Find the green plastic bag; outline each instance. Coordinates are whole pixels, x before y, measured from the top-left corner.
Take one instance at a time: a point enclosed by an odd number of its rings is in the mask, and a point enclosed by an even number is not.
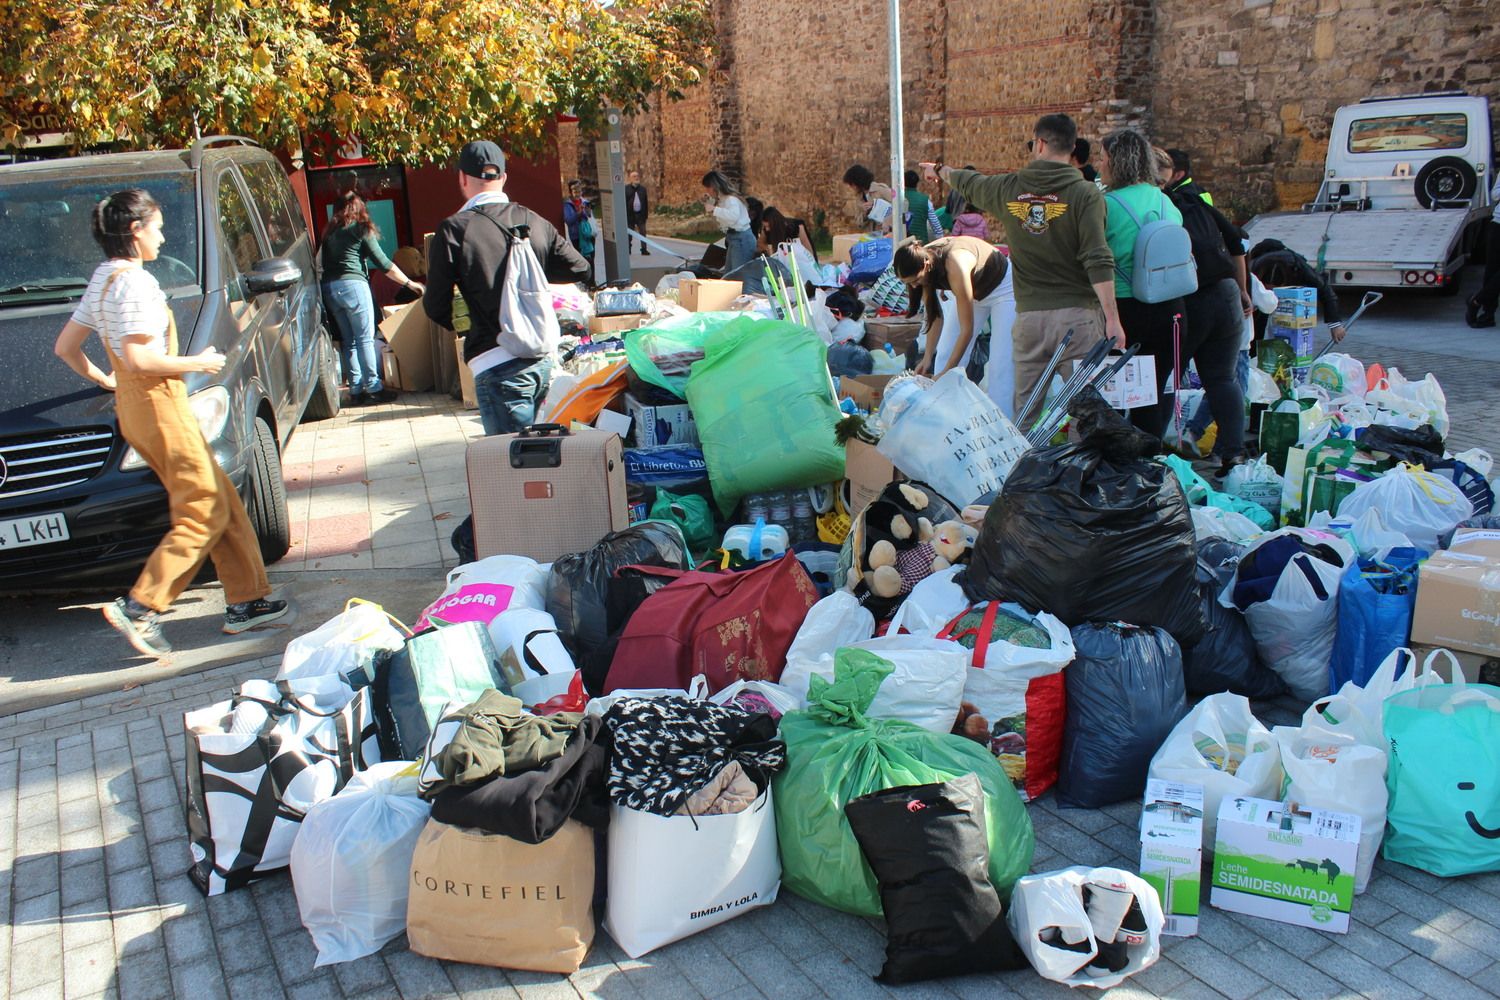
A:
[[[1420,687],[1394,694],[1384,701],[1383,730],[1389,747],[1387,781],[1389,804],[1383,852],[1385,858],[1445,877],[1500,870],[1500,688],[1487,685],[1450,684]]]
[[[985,815],[990,851],[989,877],[1006,899],[1015,881],[1031,867],[1035,840],[1029,817],[1005,771],[986,747],[952,734],[935,734],[908,722],[870,719],[864,714],[893,665],[871,652],[846,647],[836,653],[834,683],[814,674],[808,689],[808,709],[783,715],[780,733],[787,746],[788,765],[774,780],[774,800],[784,885],[804,898],[850,913],[875,917],[882,913],[878,887],[843,812],[845,805],[859,796],[893,787],[944,781],[973,772],[986,790]]]
[[[675,494],[659,488],[647,519],[676,525],[681,530],[695,564],[715,549],[718,536],[707,498],[697,494]]]
[[[827,347],[814,331],[791,323],[743,317],[711,334],[705,346],[705,358],[693,366],[686,390],[697,428],[714,496],[726,517],[744,495],[763,491],[815,486],[843,479],[845,450],[835,438],[835,427],[843,415],[834,401],[831,377],[827,367]]]
[[[744,312],[702,312],[676,317],[626,333],[624,337],[626,358],[635,374],[644,381],[684,398],[690,370],[704,356],[704,346],[710,335],[729,323],[744,316]]]

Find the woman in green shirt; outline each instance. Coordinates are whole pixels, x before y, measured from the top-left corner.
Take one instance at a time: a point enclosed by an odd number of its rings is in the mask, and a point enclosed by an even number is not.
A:
[[[393,281],[420,296],[423,284],[412,280],[385,255],[378,242],[379,232],[369,215],[365,202],[354,190],[344,193],[335,210],[321,248],[322,284],[326,306],[340,331],[344,364],[349,387],[350,406],[392,401],[396,394],[384,389],[380,374],[380,357],[375,345],[376,310],[369,284],[369,265],[372,261]]]
[[[1159,187],[1154,152],[1145,137],[1135,129],[1123,128],[1103,138],[1098,159],[1100,174],[1106,184],[1106,239],[1115,259],[1115,296],[1128,344],[1141,344],[1141,354],[1154,357],[1158,403],[1130,411],[1131,421],[1139,428],[1159,437],[1164,433],[1173,410],[1173,397],[1161,393],[1175,362],[1174,322],[1180,324],[1182,341],[1187,341],[1184,299],[1178,298],[1156,303],[1139,302],[1133,297],[1132,284],[1135,240],[1142,226],[1161,218],[1181,224],[1181,213]]]

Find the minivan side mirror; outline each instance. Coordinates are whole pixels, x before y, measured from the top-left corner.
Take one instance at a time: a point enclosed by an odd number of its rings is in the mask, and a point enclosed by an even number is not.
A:
[[[258,261],[250,272],[243,276],[243,284],[248,295],[258,295],[270,292],[279,292],[299,283],[303,276],[302,269],[290,258],[274,257]]]

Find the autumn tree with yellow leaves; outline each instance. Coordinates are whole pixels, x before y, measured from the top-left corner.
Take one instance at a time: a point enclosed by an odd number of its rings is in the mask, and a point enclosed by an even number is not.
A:
[[[713,34],[708,0],[618,0],[609,6],[590,0],[229,0],[5,0],[0,5],[0,128],[13,140],[19,116],[39,104],[59,111],[81,147],[127,138],[130,146],[179,147],[201,134],[240,133],[273,148],[294,149],[307,134],[356,135],[373,156],[419,160],[441,158],[475,135],[499,136],[521,152],[536,148],[546,123],[560,112],[573,112],[590,128],[609,105],[635,110],[657,91],[673,96],[697,80],[709,57]]]

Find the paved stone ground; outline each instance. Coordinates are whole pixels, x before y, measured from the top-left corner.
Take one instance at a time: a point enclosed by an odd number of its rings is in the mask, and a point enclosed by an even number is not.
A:
[[[884,951],[880,923],[830,911],[786,893],[777,903],[635,961],[624,956],[602,932],[582,971],[567,978],[432,961],[410,953],[400,937],[375,957],[314,970],[314,949],[299,921],[289,876],[280,875],[238,892],[205,901],[184,875],[188,862],[182,804],[183,712],[219,700],[245,678],[273,675],[280,657],[266,657],[5,717],[0,722],[0,968],[0,998],[152,997],[518,997],[689,998],[912,997],[1059,997],[1075,995],[1028,972],[966,977],[887,990],[872,981]],[[1381,860],[1367,893],[1356,900],[1349,935],[1328,934],[1206,908],[1197,938],[1167,940],[1163,960],[1110,993],[1120,997],[1440,997],[1451,1000],[1500,994],[1500,873],[1445,880]],[[388,551],[418,565],[452,564],[436,515],[457,495],[463,438],[476,432],[475,417],[433,397],[352,413],[294,439],[289,476],[303,496],[294,512],[302,548],[276,570],[344,570]],[[1500,453],[1489,416],[1500,342],[1452,326],[1453,305],[1406,302],[1382,326],[1373,317],[1350,349],[1416,376],[1435,370],[1448,392],[1456,448],[1478,444]],[[1127,803],[1096,811],[1059,809],[1050,794],[1028,808],[1037,834],[1036,871],[1078,864],[1137,866],[1139,804]],[[329,512],[365,518],[376,541],[367,548],[324,529]],[[1294,723],[1298,707],[1285,701],[1256,707],[1266,724]],[[1440,327],[1406,321],[1405,314],[1437,308],[1444,315]],[[381,513],[400,506],[407,519]]]

